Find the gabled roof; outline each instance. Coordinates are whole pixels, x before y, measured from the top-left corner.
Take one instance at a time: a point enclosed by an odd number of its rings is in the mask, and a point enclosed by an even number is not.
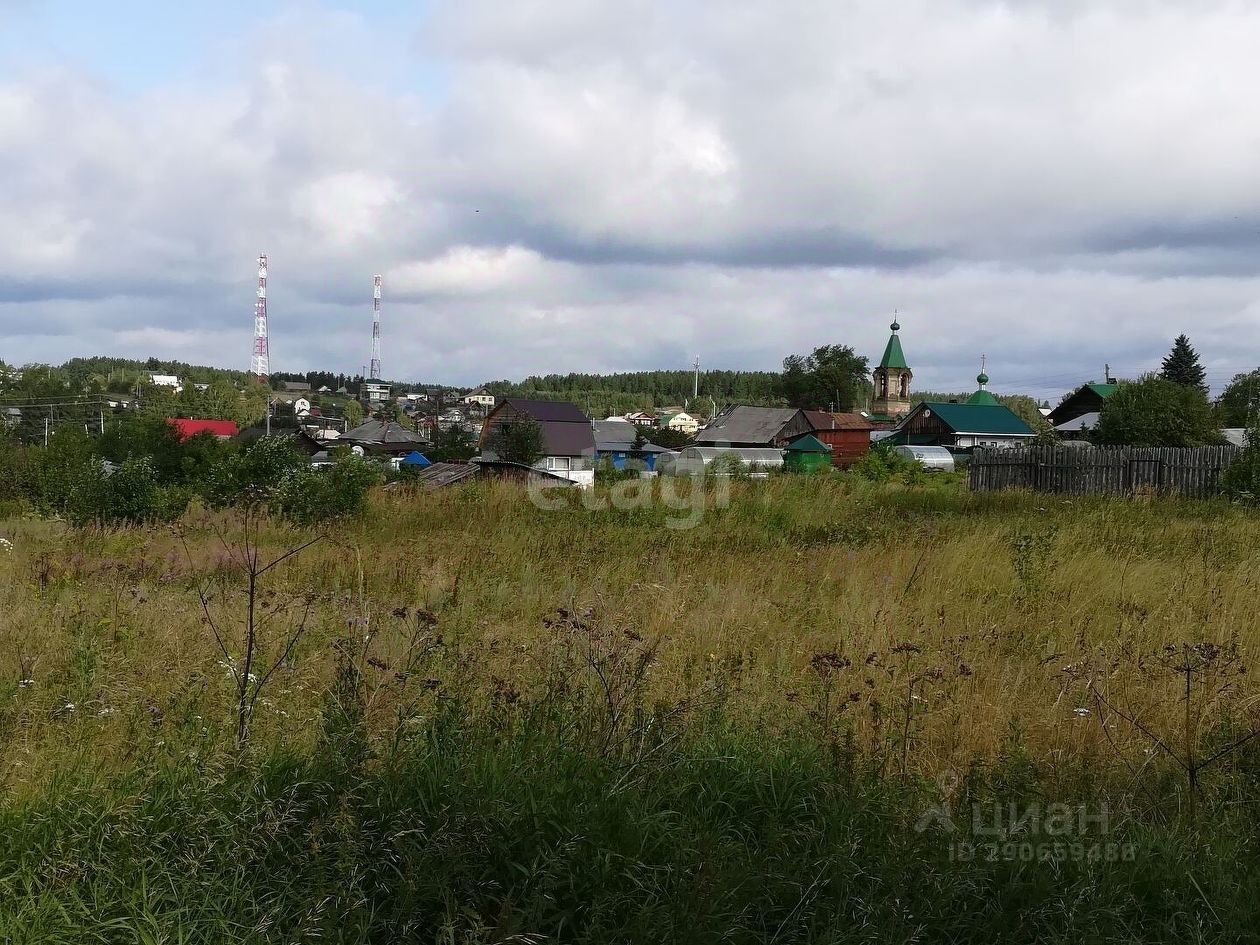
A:
[[[239,431],[238,425],[234,421],[226,420],[206,420],[182,418],[168,418],[167,423],[173,427],[180,441],[183,442],[201,433],[208,433],[217,437],[235,437]]]
[[[928,409],[955,433],[1005,435],[1021,435],[1034,436],[1036,432],[1006,406],[999,404],[994,405],[962,403],[922,402],[908,416],[899,427],[903,429],[907,420]]]
[[[860,414],[854,413],[832,412],[817,410],[804,410],[803,412],[814,431],[839,430],[870,431],[874,425]]]
[[[530,399],[508,398],[499,405],[507,404],[537,421],[581,422],[589,424],[590,420],[575,404],[565,401],[534,400]]]
[[[397,446],[426,443],[425,439],[418,434],[401,426],[395,422],[372,419],[365,422],[343,434],[338,440],[364,445]]]
[[[1057,406],[1052,409],[1048,415],[1051,422],[1057,426],[1085,413],[1098,411],[1104,401],[1111,397],[1119,389],[1119,384],[1115,382],[1100,383],[1091,381],[1068,393]]]
[[[592,421],[596,451],[604,452],[627,452],[650,453],[671,452],[669,450],[644,440],[639,447],[635,447],[639,427],[627,421],[621,420]]]
[[[831,446],[823,443],[811,434],[806,434],[791,442],[786,448],[787,452],[806,453],[830,453],[832,450]]]
[[[1060,424],[1055,427],[1056,431],[1063,432],[1078,432],[1096,427],[1100,417],[1100,412],[1095,411],[1082,414]]]
[[[581,456],[594,452],[595,444],[591,421],[576,405],[570,402],[509,398],[498,403],[490,414],[490,418],[496,417],[504,411],[515,411],[538,423],[542,427],[545,455],[562,456]],[[486,443],[489,427],[483,428],[483,448]]]
[[[776,408],[739,405],[729,408],[696,435],[696,443],[771,443],[799,411],[794,408]]]
[[[579,456],[589,454],[595,450],[595,440],[590,422],[552,421],[539,421],[543,431],[544,447],[547,455],[558,456]]]

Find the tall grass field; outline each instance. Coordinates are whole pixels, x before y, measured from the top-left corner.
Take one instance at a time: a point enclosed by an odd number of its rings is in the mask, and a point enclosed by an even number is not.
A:
[[[367,514],[319,532],[195,507],[173,526],[86,531],[17,515],[0,521],[0,942],[343,943],[1254,942],[1260,931],[1260,688],[1253,677],[1260,638],[1260,518],[1240,505],[1151,499],[1076,500],[1028,493],[970,494],[953,482],[879,486],[829,477],[783,477],[717,490],[687,529],[661,501],[594,508],[571,493],[541,508],[519,486],[479,484],[429,492],[400,485],[374,492]]]

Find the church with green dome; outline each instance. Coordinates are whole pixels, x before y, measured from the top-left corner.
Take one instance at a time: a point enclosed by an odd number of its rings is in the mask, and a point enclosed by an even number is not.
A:
[[[905,357],[899,335],[900,325],[895,316],[890,328],[892,333],[879,363],[873,372],[874,392],[869,418],[874,423],[892,423],[907,415],[911,410],[910,385],[913,375]]]
[[[1000,402],[987,389],[989,378],[985,371],[985,357],[982,356],[981,370],[976,379],[978,386],[977,390],[964,402],[968,404],[975,405],[997,406]]]

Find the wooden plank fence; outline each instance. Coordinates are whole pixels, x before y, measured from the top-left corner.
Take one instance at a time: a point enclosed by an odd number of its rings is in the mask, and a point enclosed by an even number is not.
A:
[[[1015,488],[1070,495],[1129,494],[1139,490],[1201,498],[1216,494],[1221,472],[1240,451],[1236,446],[1218,446],[1193,448],[1071,447],[1049,445],[998,449],[976,449],[969,467],[969,487],[975,491],[993,491]]]

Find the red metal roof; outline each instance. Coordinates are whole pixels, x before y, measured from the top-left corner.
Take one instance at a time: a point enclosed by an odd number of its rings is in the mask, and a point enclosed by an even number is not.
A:
[[[237,424],[233,421],[223,420],[204,420],[184,418],[168,418],[167,421],[176,431],[181,443],[194,436],[203,433],[209,433],[214,436],[224,438],[235,436],[239,432]]]

